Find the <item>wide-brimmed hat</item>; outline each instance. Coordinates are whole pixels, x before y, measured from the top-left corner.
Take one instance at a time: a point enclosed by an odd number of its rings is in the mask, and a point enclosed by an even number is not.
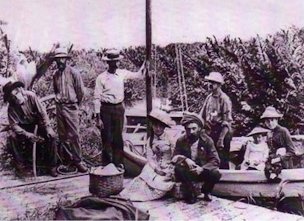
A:
[[[201,117],[201,116],[193,112],[189,112],[187,111],[183,113],[183,116],[181,120],[181,125],[185,126],[186,125],[190,123],[194,123],[198,124],[202,129],[204,125],[204,121]]]
[[[265,110],[260,118],[260,119],[271,118],[280,118],[284,115],[280,113],[273,107],[271,106],[267,106]]]
[[[3,89],[3,98],[4,102],[7,102],[8,101],[12,91],[17,88],[20,87],[24,87],[24,83],[20,82],[21,81],[11,82],[11,81],[9,82],[4,85],[2,91]]]
[[[153,109],[148,116],[149,119],[156,120],[162,123],[166,126],[170,128],[171,128],[172,125],[174,125],[174,123],[170,116],[165,112],[158,109]]]
[[[63,48],[59,47],[61,48],[58,48],[55,50],[53,58],[55,59],[56,58],[66,58],[68,59],[72,57],[69,55],[68,54],[67,49]]]
[[[252,136],[258,134],[264,134],[270,132],[270,130],[260,127],[255,127],[251,132],[246,135],[248,136]]]
[[[110,49],[106,51],[102,57],[102,60],[107,61],[117,61],[122,59],[124,57],[120,54],[119,50],[115,49]]]
[[[205,80],[215,82],[220,84],[224,84],[224,79],[221,73],[217,72],[212,72],[207,76],[206,75]]]

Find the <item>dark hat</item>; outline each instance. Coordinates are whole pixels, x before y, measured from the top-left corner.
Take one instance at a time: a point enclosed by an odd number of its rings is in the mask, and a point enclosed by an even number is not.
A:
[[[123,57],[117,49],[110,49],[106,51],[102,58],[102,60],[107,61],[117,61],[122,59]]]
[[[4,102],[7,102],[10,96],[12,91],[17,88],[22,87],[24,87],[24,83],[20,82],[21,81],[11,82],[11,81],[9,82],[3,86],[3,98]]]
[[[204,125],[204,121],[198,114],[191,112],[184,112],[183,117],[181,120],[181,124],[184,126],[190,123],[197,123],[195,124],[199,125],[202,129]]]

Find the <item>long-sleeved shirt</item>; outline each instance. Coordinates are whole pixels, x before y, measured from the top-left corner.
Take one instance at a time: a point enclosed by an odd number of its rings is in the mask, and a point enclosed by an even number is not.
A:
[[[217,151],[211,138],[205,134],[201,134],[199,138],[199,139],[197,147],[197,152],[196,154],[191,153],[191,148],[192,144],[188,140],[186,135],[184,135],[177,140],[176,145],[173,156],[175,156],[179,155],[192,160],[198,165],[205,169],[210,170],[217,169],[219,168],[220,160]],[[195,156],[195,158],[191,157]]]
[[[50,121],[46,112],[45,108],[41,103],[35,93],[34,93],[30,91],[24,91],[25,100],[23,104],[21,105],[16,104],[12,105],[10,104],[8,108],[8,119],[12,129],[17,135],[22,135],[26,136],[27,132],[22,128],[22,125],[31,124],[38,124],[45,128],[50,127]]]
[[[277,125],[272,132],[273,132],[272,139],[271,137],[268,141],[270,148],[270,150],[271,154],[275,154],[276,150],[280,148],[286,148],[286,155],[289,156],[295,155],[295,147],[292,141],[291,136],[287,128]]]
[[[212,94],[208,95],[203,104],[203,106],[200,112],[200,114],[205,121],[211,126],[215,126],[219,125],[231,127],[232,117],[232,104],[230,99],[221,89],[218,95]]]
[[[125,80],[129,79],[142,78],[143,76],[141,72],[133,72],[123,69],[118,69],[117,68],[116,73],[113,74],[106,71],[100,74],[97,78],[95,83],[94,98],[95,109],[95,113],[99,113],[100,111],[101,102],[105,103],[116,104],[120,103],[124,101],[124,84]]]
[[[73,68],[69,66],[66,66],[65,70],[61,73],[58,69],[55,73],[53,78],[55,97],[56,95],[55,99],[57,103],[69,104],[76,103],[80,104],[82,101],[84,96],[85,90],[83,82],[79,72],[77,71]]]

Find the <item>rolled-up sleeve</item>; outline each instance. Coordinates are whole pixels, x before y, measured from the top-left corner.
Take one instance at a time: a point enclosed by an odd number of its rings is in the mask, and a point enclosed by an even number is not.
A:
[[[102,93],[102,87],[103,89],[102,83],[100,78],[100,74],[96,79],[95,83],[94,94],[94,105],[95,113],[100,113],[100,106],[101,108],[100,100]]]
[[[232,103],[229,97],[224,97],[222,100],[222,126],[226,126],[230,128],[231,126],[232,120],[233,122],[232,115]]]
[[[85,92],[85,89],[82,78],[81,77],[80,73],[74,70],[73,71],[73,75],[75,86],[75,90],[78,102],[80,104],[82,103]]]

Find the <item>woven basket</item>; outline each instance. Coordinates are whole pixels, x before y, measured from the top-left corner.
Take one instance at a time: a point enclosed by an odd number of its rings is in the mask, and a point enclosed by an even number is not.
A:
[[[122,168],[118,168],[119,172],[118,174],[114,175],[98,175],[90,173],[89,176],[89,192],[92,194],[102,198],[107,197],[111,195],[115,195],[121,192],[123,188],[124,169]]]

